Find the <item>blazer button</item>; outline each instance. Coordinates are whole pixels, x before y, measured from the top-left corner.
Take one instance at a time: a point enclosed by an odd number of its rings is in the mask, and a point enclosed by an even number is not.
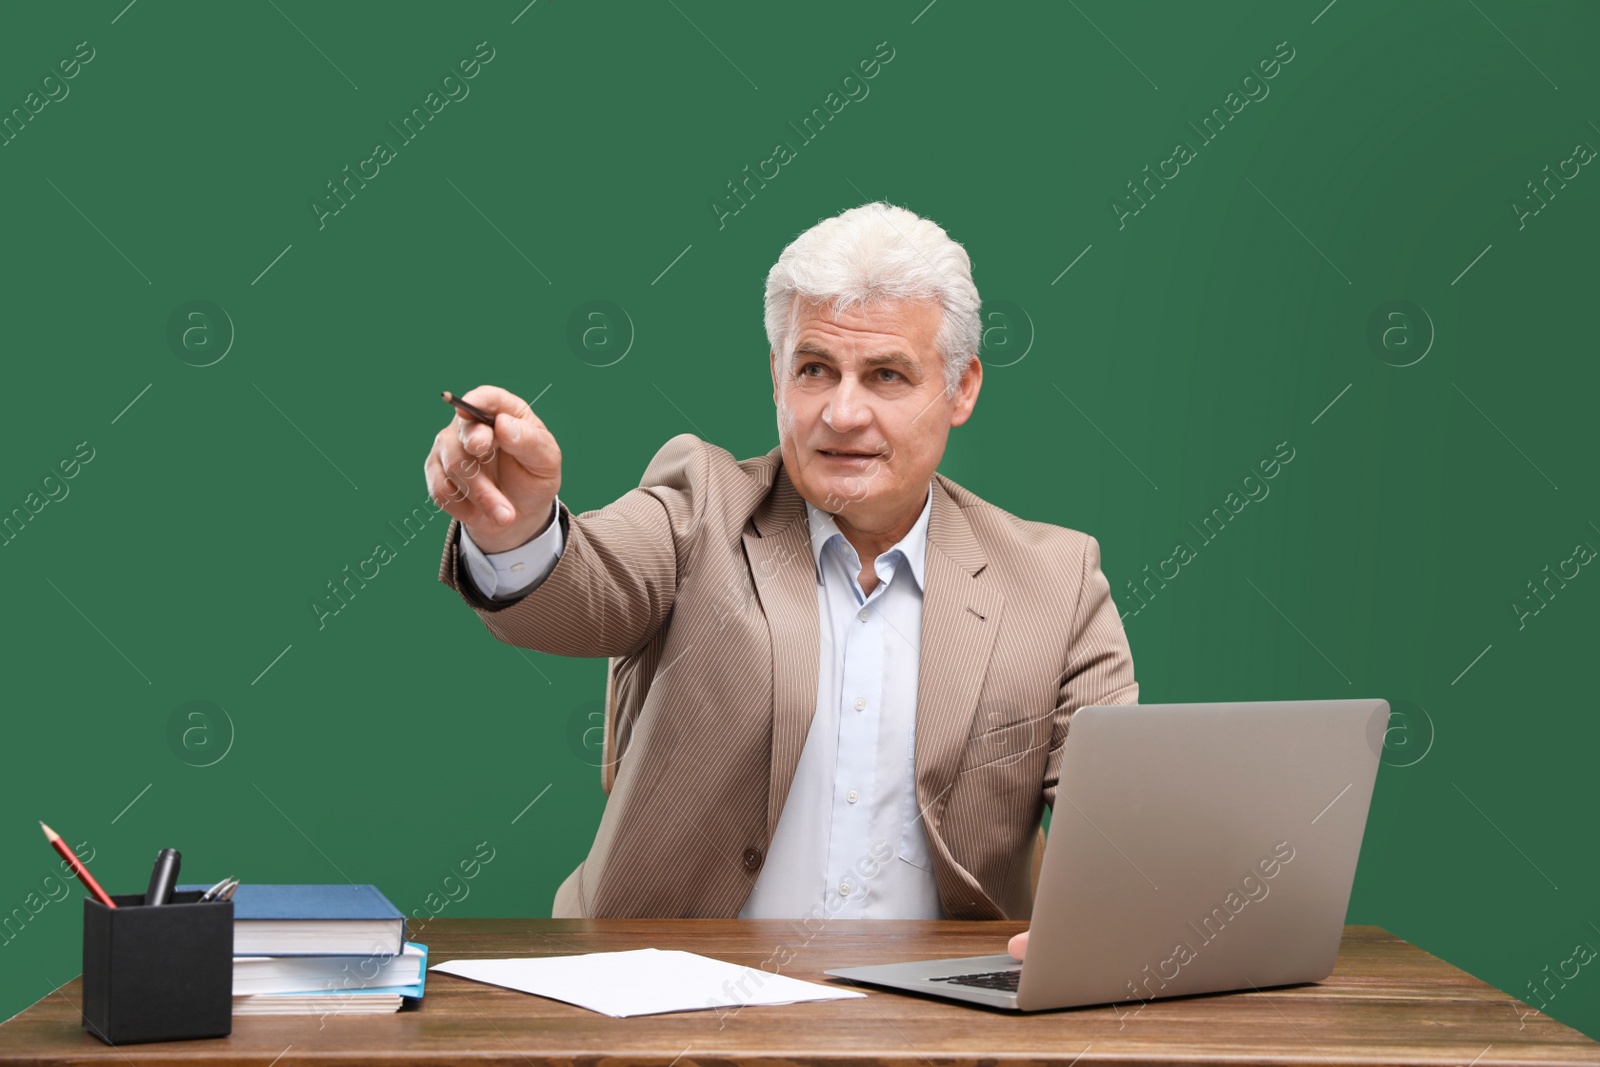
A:
[[[756,870],[762,865],[762,854],[760,850],[754,847],[748,847],[743,854],[743,861],[746,868],[752,871]]]

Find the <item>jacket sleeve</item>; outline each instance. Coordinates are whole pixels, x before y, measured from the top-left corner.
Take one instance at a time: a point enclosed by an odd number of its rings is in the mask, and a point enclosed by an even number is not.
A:
[[[555,655],[593,657],[629,655],[650,641],[672,612],[680,574],[701,519],[708,477],[709,447],[691,434],[682,434],[665,443],[649,464],[639,487],[601,509],[574,516],[560,503],[556,520],[561,524],[565,547],[552,572],[523,598],[508,603],[490,600],[476,588],[461,559],[459,520],[452,520],[446,536],[439,580],[457,591],[499,641]]]
[[[1065,742],[1072,715],[1081,707],[1099,705],[1138,704],[1138,691],[1131,650],[1105,575],[1101,571],[1098,541],[1087,536],[1078,601],[1072,617],[1066,663],[1061,682],[1044,781],[1044,800],[1053,810]]]

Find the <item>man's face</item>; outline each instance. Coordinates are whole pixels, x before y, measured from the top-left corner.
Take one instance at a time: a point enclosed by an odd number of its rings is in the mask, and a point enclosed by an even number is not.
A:
[[[933,343],[941,317],[937,303],[898,300],[876,303],[835,315],[825,306],[800,300],[796,308],[793,351],[787,364],[775,352],[771,359],[782,455],[789,477],[805,500],[863,530],[888,529],[920,512],[929,480],[941,460],[950,428],[964,423],[974,409],[983,368],[974,357],[953,397],[947,397],[943,363]]]

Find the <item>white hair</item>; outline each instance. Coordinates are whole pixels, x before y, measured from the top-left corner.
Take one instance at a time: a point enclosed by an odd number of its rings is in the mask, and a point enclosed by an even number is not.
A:
[[[980,298],[971,277],[971,261],[965,249],[934,222],[896,205],[874,202],[851,208],[806,230],[786,247],[766,277],[765,326],[770,348],[784,361],[788,360],[794,332],[794,315],[799,299],[828,305],[834,314],[880,301],[900,299],[935,302],[942,310],[934,344],[943,361],[947,396],[953,396],[981,341]]]

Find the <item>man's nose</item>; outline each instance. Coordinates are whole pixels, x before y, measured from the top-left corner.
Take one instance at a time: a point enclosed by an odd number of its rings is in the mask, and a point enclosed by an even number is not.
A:
[[[871,422],[871,411],[865,391],[846,377],[833,392],[828,404],[823,413],[823,419],[835,432],[842,433],[857,429]]]

